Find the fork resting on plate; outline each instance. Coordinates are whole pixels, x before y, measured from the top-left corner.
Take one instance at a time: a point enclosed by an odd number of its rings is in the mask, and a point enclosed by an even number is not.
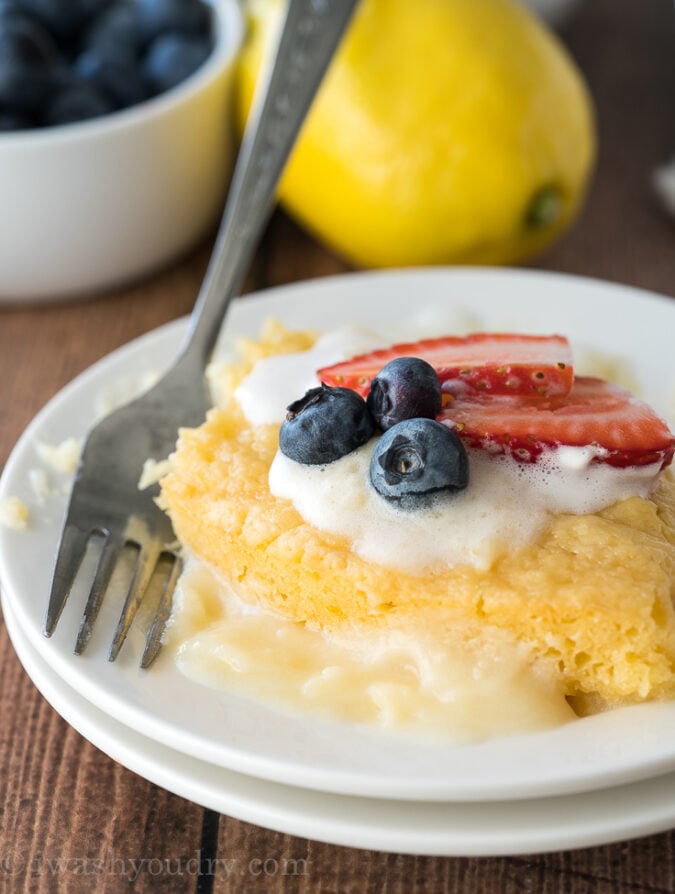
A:
[[[174,449],[178,428],[200,425],[211,404],[204,373],[216,342],[229,302],[240,286],[273,204],[276,186],[318,86],[358,0],[289,0],[276,55],[266,80],[257,93],[236,164],[225,210],[208,269],[175,364],[150,391],[106,417],[87,434],[76,473],[57,554],[44,629],[49,637],[56,628],[88,546],[93,537],[101,538],[102,543],[75,647],[80,654],[90,638],[97,615],[122,551],[134,553],[134,569],[108,655],[114,662],[158,566],[164,569],[161,598],[147,635],[140,666],[149,667],[159,652],[181,563],[170,520],[155,502],[155,488],[139,489],[138,483],[146,459],[165,459]]]

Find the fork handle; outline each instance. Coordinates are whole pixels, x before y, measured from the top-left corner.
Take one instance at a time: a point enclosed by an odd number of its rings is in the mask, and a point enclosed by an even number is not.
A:
[[[181,358],[197,360],[205,367],[214,348],[229,302],[241,287],[251,259],[274,205],[276,186],[314,96],[358,0],[289,0],[274,60],[268,71],[266,83],[258,87],[233,174],[227,202],[214,248],[181,351]]]

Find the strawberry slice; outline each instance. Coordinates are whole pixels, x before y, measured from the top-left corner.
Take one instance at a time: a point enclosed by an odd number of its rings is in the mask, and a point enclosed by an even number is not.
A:
[[[564,445],[581,447],[592,446],[599,448],[595,461],[619,467],[659,463],[663,469],[672,461],[675,445],[675,438],[664,421],[647,405],[620,387],[592,377],[577,377],[569,395],[544,399],[523,397],[461,397],[451,401],[437,418],[455,429],[466,445],[487,450],[494,453],[506,453],[523,462],[534,462],[541,453],[548,448]]]
[[[318,375],[326,385],[349,387],[366,397],[372,380],[387,362],[400,357],[420,357],[432,365],[438,374],[445,393],[456,394],[479,392],[495,395],[525,395],[541,397],[569,394],[574,378],[571,350],[567,339],[561,336],[537,336],[514,334],[477,333],[463,337],[448,336],[409,343],[403,343],[361,355],[318,370]]]

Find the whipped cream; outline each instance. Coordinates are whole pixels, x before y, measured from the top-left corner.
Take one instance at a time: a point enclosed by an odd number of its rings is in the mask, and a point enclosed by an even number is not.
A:
[[[306,351],[273,356],[260,360],[236,390],[235,395],[249,423],[255,425],[281,423],[285,416],[286,407],[310,389],[320,384],[315,370],[384,346],[386,342],[370,333],[353,329],[346,328],[331,332],[319,338],[313,347]]]
[[[529,543],[545,530],[554,515],[565,513],[590,514],[632,495],[648,496],[660,465],[620,469],[592,462],[593,450],[565,447],[542,456],[536,464],[522,464],[507,456],[491,456],[479,450],[469,450],[469,486],[463,491],[438,495],[430,505],[418,510],[398,508],[396,502],[383,499],[370,484],[369,466],[376,439],[331,464],[310,467],[292,461],[278,451],[268,475],[272,494],[290,500],[304,520],[321,530],[349,538],[356,553],[367,560],[418,574],[466,563],[486,570],[498,556]]]

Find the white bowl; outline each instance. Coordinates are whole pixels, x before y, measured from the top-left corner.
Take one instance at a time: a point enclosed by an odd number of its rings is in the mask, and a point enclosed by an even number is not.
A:
[[[136,280],[176,258],[203,237],[221,213],[230,173],[235,141],[231,107],[235,60],[243,37],[243,21],[237,0],[213,0],[217,42],[208,61],[182,84],[145,103],[86,122],[36,130],[0,134],[0,302],[83,296]]]

